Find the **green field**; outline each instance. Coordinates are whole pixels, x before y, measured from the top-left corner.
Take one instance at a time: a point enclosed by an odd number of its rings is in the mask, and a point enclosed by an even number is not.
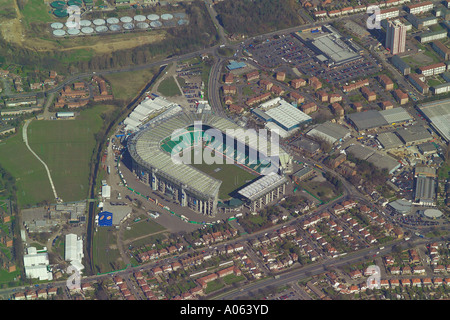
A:
[[[24,207],[36,204],[45,200],[50,201],[54,200],[50,185],[44,168],[40,162],[30,153],[23,142],[22,133],[22,128],[19,128],[18,133],[4,141],[0,142],[0,165],[13,176],[16,180],[18,207]]]
[[[192,166],[214,178],[222,181],[219,192],[219,198],[223,200],[230,198],[230,193],[246,184],[257,177],[257,176],[245,170],[237,165],[223,163],[225,164],[192,164]]]
[[[80,116],[76,120],[46,121],[32,121],[28,128],[29,145],[47,165],[50,170],[59,196],[65,201],[71,201],[85,199],[88,191],[89,165],[95,144],[95,135],[102,126],[101,114],[112,108],[108,106],[98,106],[81,112]],[[23,142],[22,131],[20,127],[17,134],[0,143],[0,165],[16,179],[18,204],[21,208],[37,204],[44,201],[53,202],[54,198],[46,172],[42,164],[32,155]]]
[[[59,197],[66,201],[73,201],[86,199],[89,186],[89,182],[90,162],[96,142],[95,135],[100,129],[102,125],[102,121],[101,114],[111,109],[107,106],[97,106],[97,107],[85,110],[74,120],[64,120],[56,121],[52,120],[44,121],[33,121],[28,128],[28,134],[30,146],[47,165],[50,169],[55,186]]]
[[[124,240],[130,240],[134,239],[148,235],[165,230],[165,228],[155,222],[151,220],[141,220],[141,221],[133,223],[130,225],[131,229],[124,232]]]
[[[158,87],[158,92],[165,96],[170,97],[174,96],[181,95],[181,93],[177,84],[174,78],[175,77],[169,77],[163,80],[162,80]]]
[[[146,84],[150,82],[153,77],[156,71],[152,69],[144,69],[136,71],[116,73],[105,76],[105,78],[111,86],[113,94],[116,99],[127,101],[131,100],[140,90],[144,88]]]
[[[25,21],[28,25],[33,22],[42,22],[46,23],[54,21],[56,17],[52,16],[54,15],[48,12],[51,11],[51,7],[42,0],[27,0],[25,5],[21,11]]]
[[[93,248],[95,248],[93,252],[94,270],[99,273],[103,273],[121,269],[125,268],[125,265],[120,257],[119,251],[116,247],[117,240],[116,236],[115,227],[99,227],[97,231],[94,236],[94,244]]]

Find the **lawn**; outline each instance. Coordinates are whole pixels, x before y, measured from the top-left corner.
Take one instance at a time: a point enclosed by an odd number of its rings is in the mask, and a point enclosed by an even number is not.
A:
[[[95,135],[101,128],[103,124],[101,114],[113,109],[109,106],[96,106],[96,107],[82,111],[77,119],[71,120],[51,120],[33,121],[28,128],[28,134],[30,146],[47,165],[50,169],[58,196],[65,201],[74,201],[86,199],[88,195],[89,184],[90,162],[96,144]]]
[[[209,281],[205,290],[205,294],[209,294],[210,293],[218,290],[224,287],[224,283],[220,280],[222,279],[219,279],[215,280],[210,282]]]
[[[14,177],[16,181],[18,206],[22,208],[27,206],[34,205],[45,200],[50,201],[54,200],[49,181],[45,170],[41,163],[30,153],[23,142],[22,131],[20,127],[17,134],[0,143],[0,165]]]
[[[114,227],[99,227],[94,236],[94,250],[93,254],[94,266],[95,270],[99,273],[103,273],[123,269],[125,265],[120,257],[119,251],[116,247],[116,236]]]
[[[161,81],[161,82],[158,87],[158,92],[162,94],[163,96],[170,97],[174,96],[181,95],[181,93],[177,84],[174,78],[174,77],[171,76]]]
[[[124,240],[130,240],[138,238],[144,236],[148,235],[165,230],[165,228],[155,222],[151,220],[141,220],[130,225],[131,229],[124,232]]]
[[[25,5],[21,12],[24,18],[26,24],[28,25],[33,22],[41,22],[46,23],[51,22],[55,20],[53,16],[49,11],[51,11],[51,7],[41,0],[27,0]]]
[[[156,71],[152,69],[144,69],[136,71],[116,73],[104,76],[105,78],[110,84],[115,98],[120,100],[129,101],[142,89],[144,88],[146,84],[150,82],[153,77]]]

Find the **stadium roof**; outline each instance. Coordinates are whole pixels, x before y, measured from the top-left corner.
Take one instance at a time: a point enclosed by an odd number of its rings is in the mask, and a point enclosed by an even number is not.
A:
[[[402,145],[404,145],[403,144],[399,137],[392,132],[384,132],[386,133],[381,133],[377,135],[377,139],[385,149],[389,149],[398,147]]]
[[[175,115],[167,119],[162,124],[153,124],[147,128],[141,130],[129,141],[128,148],[135,161],[145,168],[158,170],[158,174],[164,176],[171,181],[186,186],[186,189],[202,198],[215,198],[221,185],[221,181],[213,178],[201,171],[187,164],[179,164],[173,161],[171,154],[161,149],[161,141],[170,136],[178,129],[182,129],[194,125],[194,121],[199,121],[203,125],[209,126],[225,132],[229,129],[244,129],[231,121],[221,117],[209,114],[183,114]],[[236,139],[248,145],[257,146],[257,136],[250,135],[246,137],[237,136]],[[289,162],[289,156],[282,148],[278,148],[281,165],[284,166]],[[267,142],[267,153],[270,154],[271,146],[270,141]]]
[[[327,122],[320,124],[308,132],[307,135],[309,136],[323,139],[332,144],[336,143],[335,142],[344,138],[350,134],[350,130],[338,124],[330,122]]]
[[[379,127],[387,125],[388,123],[385,118],[381,115],[379,111],[369,110],[364,112],[352,113],[346,117],[355,125],[358,130],[365,130]]]
[[[403,108],[401,107],[385,110],[379,112],[384,119],[385,119],[387,123],[391,124],[409,121],[413,120],[412,119],[412,118],[408,112]]]
[[[450,99],[441,100],[422,104],[417,107],[425,116],[431,123],[433,127],[439,134],[442,138],[448,142],[450,142]]]
[[[268,192],[288,181],[286,177],[275,174],[271,174],[263,176],[254,182],[238,191],[238,193],[251,201],[253,201],[259,198]]]

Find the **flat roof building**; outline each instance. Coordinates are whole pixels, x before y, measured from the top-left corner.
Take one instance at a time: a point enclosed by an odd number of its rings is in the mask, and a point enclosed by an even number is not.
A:
[[[411,70],[411,67],[404,61],[398,56],[393,56],[391,59],[391,63],[403,74],[401,75],[406,75],[410,74]]]
[[[433,138],[426,128],[420,125],[415,125],[407,127],[398,129],[396,132],[405,145],[410,145],[423,143],[429,141]]]
[[[388,125],[388,123],[385,118],[381,115],[379,111],[373,110],[368,110],[368,111],[357,113],[347,115],[347,119],[353,124],[358,131],[364,131],[364,130],[376,128]]]
[[[436,131],[447,143],[450,142],[450,99],[446,99],[422,104],[417,106],[417,108],[427,119],[431,124],[431,125]]]
[[[413,119],[409,113],[405,109],[401,107],[396,107],[398,108],[387,109],[389,110],[383,110],[379,112],[384,119],[385,119],[387,123],[392,125],[395,124],[402,123],[410,121],[414,120]]]
[[[384,149],[390,149],[399,147],[403,145],[403,143],[397,135],[392,132],[384,132],[386,133],[381,133],[377,135],[377,139],[380,143]]]
[[[414,202],[420,205],[435,206],[436,192],[436,183],[434,179],[429,177],[419,176],[416,179],[414,195]]]
[[[307,132],[307,136],[318,138],[326,141],[331,144],[333,144],[338,141],[341,141],[346,138],[350,136],[350,130],[338,124],[330,122],[327,122],[320,124],[311,130]]]

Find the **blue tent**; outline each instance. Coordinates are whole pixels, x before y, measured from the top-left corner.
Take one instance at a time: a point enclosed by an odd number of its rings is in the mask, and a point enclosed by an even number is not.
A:
[[[101,226],[112,226],[112,219],[113,214],[110,212],[105,211],[100,213],[99,212],[98,225]]]

